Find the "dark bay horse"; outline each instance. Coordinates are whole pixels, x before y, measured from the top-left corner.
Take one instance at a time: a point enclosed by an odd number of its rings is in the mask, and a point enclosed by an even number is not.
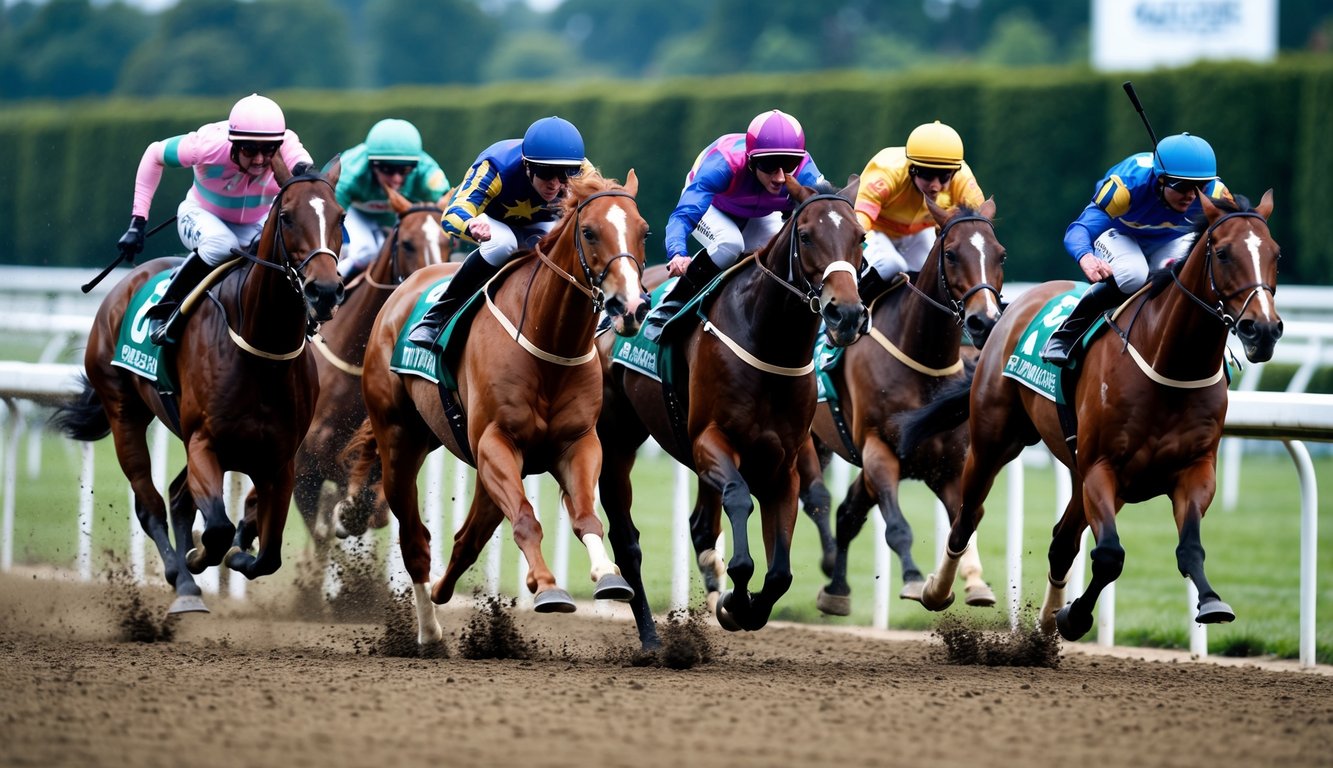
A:
[[[367,416],[361,392],[361,375],[367,345],[376,314],[396,287],[421,267],[448,262],[454,240],[445,233],[439,221],[450,194],[436,204],[414,204],[395,190],[386,187],[389,203],[399,218],[377,255],[364,272],[349,284],[346,300],[334,319],[323,325],[312,343],[320,354],[316,357],[319,372],[320,394],[309,431],[297,454],[294,500],[316,544],[317,553],[325,548],[334,529],[329,512],[332,505],[323,504],[326,483],[336,487],[332,499],[341,499],[346,494],[348,478],[341,454]],[[379,528],[387,523],[387,506],[371,518],[338,521],[350,529],[339,529],[339,534],[361,535],[371,521]]]
[[[955,388],[902,420],[904,445],[962,418],[969,419],[970,442],[964,469],[961,505],[953,523],[942,568],[928,579],[921,602],[935,611],[947,606],[959,555],[985,512],[982,505],[1000,468],[1039,439],[1073,472],[1072,498],[1054,529],[1049,551],[1048,585],[1041,616],[1042,629],[1073,641],[1091,629],[1096,598],[1121,572],[1125,555],[1117,534],[1116,515],[1124,503],[1136,503],[1165,494],[1170,497],[1179,538],[1177,568],[1199,588],[1197,623],[1233,621],[1234,613],[1205,579],[1200,523],[1215,493],[1215,462],[1228,402],[1225,360],[1228,332],[1236,333],[1250,362],[1268,361],[1283,330],[1274,299],[1279,251],[1266,223],[1274,207],[1270,189],[1252,210],[1242,197],[1234,204],[1201,196],[1204,214],[1197,239],[1187,258],[1158,274],[1113,316],[1110,329],[1091,344],[1072,394],[1066,394],[1077,418],[1076,447],[1071,455],[1054,402],[1001,373],[1032,320],[1050,299],[1075,286],[1067,281],[1044,283],[1024,293],[1006,311],[982,353],[969,388]],[[1090,553],[1092,577],[1083,594],[1066,607],[1064,587],[1084,530],[1090,526],[1097,543]]]
[[[562,221],[527,254],[514,259],[472,322],[464,347],[451,369],[459,385],[458,396],[466,414],[467,444],[460,446],[448,422],[439,387],[427,380],[389,370],[394,343],[421,293],[453,269],[453,265],[429,266],[413,274],[392,295],[378,315],[367,350],[362,385],[368,416],[351,447],[359,454],[346,506],[365,502],[364,484],[378,459],[388,505],[399,522],[402,558],[413,585],[421,645],[428,646],[443,638],[432,604],[448,602],[462,573],[472,564],[503,518],[511,522],[514,538],[528,564],[527,584],[538,612],[569,612],[576,608],[568,593],[558,586],[541,553],[542,528],[525,496],[522,477],[548,471],[557,480],[575,534],[588,550],[596,598],[627,600],[631,592],[606,550],[593,502],[603,453],[594,428],[602,406],[601,369],[592,343],[599,312],[605,307],[618,333],[634,335],[648,309],[639,287],[649,227],[636,208],[637,177],[631,169],[624,186],[591,172],[570,179]],[[430,567],[429,532],[420,520],[416,478],[427,454],[442,444],[465,461],[475,457],[477,485],[467,519],[455,537],[451,558],[442,579],[427,590]]]
[[[961,206],[945,212],[927,198],[927,205],[941,230],[919,274],[876,300],[871,307],[870,338],[848,348],[840,365],[829,373],[837,396],[838,415],[829,402],[817,407],[812,428],[812,446],[803,452],[800,467],[803,499],[810,517],[827,525],[829,496],[823,480],[823,460],[830,450],[863,469],[850,485],[837,513],[836,551],[829,584],[820,590],[816,605],[827,615],[849,615],[851,607],[847,574],[849,545],[866,522],[868,512],[877,502],[886,523],[885,539],[901,561],[903,585],[899,598],[918,600],[925,581],[911,554],[912,531],[899,506],[898,486],[904,477],[923,480],[949,511],[957,510],[967,434],[964,424],[924,443],[909,455],[899,459],[896,414],[925,406],[940,388],[965,376],[960,347],[964,328],[978,348],[999,318],[1005,251],[993,231],[994,200],[987,200],[977,211]],[[963,574],[967,580],[967,603],[993,606],[996,597],[981,576],[981,564],[973,545],[964,554]]]
[[[56,413],[53,421],[73,439],[94,440],[112,434],[120,464],[133,489],[137,518],[160,551],[167,579],[177,593],[171,612],[206,610],[192,575],[223,562],[252,579],[275,572],[281,564],[281,541],[293,489],[295,453],[308,428],[318,393],[315,353],[306,346],[308,323],[329,320],[343,297],[343,286],[336,270],[343,214],[333,194],[340,168],[335,161],[327,175],[309,174],[293,177],[278,155],[272,163],[280,187],[252,256],[237,252],[239,266],[226,273],[206,294],[196,290],[185,302],[193,313],[172,359],[163,361],[179,384],[175,401],[165,401],[152,382],[113,364],[121,322],[135,322],[134,334],[147,333],[145,320],[124,315],[133,293],[151,277],[172,266],[176,261],[161,258],[139,266],[107,294],[95,317],[86,348],[84,390],[78,399]],[[176,545],[169,540],[165,502],[153,483],[145,430],[155,416],[169,426],[185,444],[188,466],[171,482],[171,516]],[[227,516],[222,485],[224,471],[244,472],[254,482],[257,517],[237,529]],[[204,532],[187,554],[196,508],[204,516]],[[260,542],[257,556],[247,552],[256,535]]]
[[[700,479],[691,534],[705,568],[717,560],[713,548],[721,530],[720,510],[725,510],[733,531],[734,553],[726,568],[736,589],[717,601],[715,611],[724,628],[755,630],[765,625],[775,603],[791,584],[790,546],[797,510],[796,454],[807,437],[817,395],[811,352],[822,318],[835,345],[852,344],[867,316],[856,289],[864,232],[855,220],[849,195],[822,194],[788,180],[788,189],[798,206],[771,243],[733,268],[706,308],[707,320],[680,341],[688,364],[687,387],[678,393],[683,419],[677,420],[668,406],[662,382],[615,364],[609,368],[606,401],[598,427],[606,453],[600,488],[618,561],[636,594],[631,603],[645,647],[658,640],[641,583],[639,537],[631,518],[632,491],[630,476],[637,448],[651,435],[673,458],[694,470]],[[746,524],[754,507],[752,496],[759,501],[768,569],[762,589],[752,595],[748,587],[754,571]],[[611,341],[605,337],[599,348],[607,355]]]

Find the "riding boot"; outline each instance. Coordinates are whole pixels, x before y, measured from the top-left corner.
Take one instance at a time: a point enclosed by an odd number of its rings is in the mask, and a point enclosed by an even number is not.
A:
[[[656,342],[660,337],[665,323],[675,315],[722,271],[705,251],[701,251],[694,256],[685,272],[663,298],[662,302],[648,313],[643,323],[641,333],[645,340]]]
[[[149,321],[149,333],[151,341],[158,346],[168,346],[178,343],[180,333],[184,326],[185,319],[178,310],[180,304],[196,286],[208,276],[215,267],[206,262],[195,252],[190,252],[170,280],[161,299],[144,315]]]
[[[1065,321],[1051,336],[1039,355],[1043,360],[1059,367],[1066,364],[1075,345],[1084,332],[1088,330],[1099,315],[1120,305],[1127,297],[1111,279],[1093,284],[1084,294]]]
[[[493,266],[482,257],[479,251],[474,251],[464,261],[441,296],[409,333],[408,340],[418,346],[428,349],[434,349],[444,328],[458,309],[500,271],[501,267]]]

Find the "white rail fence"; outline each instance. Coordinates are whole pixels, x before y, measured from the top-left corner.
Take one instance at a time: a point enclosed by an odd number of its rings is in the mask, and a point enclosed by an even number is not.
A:
[[[1227,435],[1282,441],[1293,459],[1301,491],[1299,654],[1302,665],[1314,665],[1317,540],[1317,482],[1305,440],[1333,441],[1333,395],[1232,392],[1226,427]],[[9,408],[1,444],[4,478],[0,523],[0,570],[9,571],[13,561],[14,521],[19,443],[27,428],[20,402],[55,403],[74,395],[78,366],[46,363],[0,362],[0,397]],[[1023,465],[1048,460],[1050,455],[1031,451],[1007,468],[1008,478],[1006,550],[1008,602],[1012,619],[1016,623],[1022,601]],[[693,555],[687,528],[693,476],[678,466],[673,501],[673,556],[671,606],[684,608],[689,601]],[[432,532],[432,563],[443,564],[445,478],[448,474],[443,450],[435,452],[426,463],[425,519]],[[81,578],[92,578],[93,481],[93,446],[82,446],[77,561]],[[873,626],[887,627],[891,568],[883,539],[882,518],[874,514],[877,548]],[[460,528],[466,508],[470,470],[462,462],[452,461],[452,531]],[[569,564],[569,528],[562,509],[554,529],[555,547],[553,570],[559,582],[566,583]],[[1098,642],[1107,646],[1115,643],[1114,584],[1099,600]],[[143,578],[145,541],[130,504],[130,554],[135,575]],[[165,486],[166,429],[154,426],[154,476],[159,487]],[[491,546],[486,565],[486,591],[498,593],[501,546]],[[1191,623],[1190,650],[1200,656],[1207,654],[1206,627]],[[1058,471],[1055,516],[1060,515],[1071,490],[1067,472]],[[406,583],[396,547],[390,547],[389,576],[397,585]],[[242,481],[233,478],[229,507],[235,516],[245,491]],[[1071,593],[1081,592],[1084,566],[1082,554],[1071,572]],[[227,591],[234,597],[244,596],[244,580],[229,577]],[[947,533],[944,511],[937,506],[937,541],[943,541]],[[834,488],[846,487],[847,466],[835,467]],[[1187,581],[1186,610],[1192,611],[1198,599],[1196,590]],[[215,568],[201,585],[211,593],[219,590]],[[527,479],[528,496],[535,504],[540,495],[536,478]],[[518,557],[518,584],[526,577],[526,564]],[[531,600],[521,589],[520,600]]]

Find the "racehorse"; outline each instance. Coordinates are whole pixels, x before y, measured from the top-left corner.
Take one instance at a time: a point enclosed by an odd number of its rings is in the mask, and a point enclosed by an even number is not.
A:
[[[275,572],[281,564],[281,541],[293,489],[295,453],[309,426],[318,392],[316,362],[306,345],[308,324],[331,319],[343,297],[343,286],[336,269],[344,214],[333,194],[341,166],[335,161],[326,175],[311,173],[293,177],[280,156],[273,156],[273,170],[281,189],[273,201],[254,254],[235,251],[236,260],[214,272],[227,272],[205,295],[202,286],[183,303],[193,314],[174,353],[161,363],[172,370],[178,389],[175,399],[161,396],[154,383],[113,364],[121,322],[134,322],[133,333],[143,339],[148,329],[142,316],[126,317],[126,309],[138,287],[177,261],[159,258],[139,266],[106,295],[96,315],[87,343],[82,393],[52,419],[70,438],[93,441],[112,433],[119,462],[133,490],[136,515],[162,556],[167,581],[177,592],[170,612],[207,611],[192,575],[221,562],[252,579]],[[175,548],[169,540],[164,499],[153,485],[146,431],[154,416],[167,424],[186,446],[187,465],[169,485]],[[224,471],[244,472],[254,482],[257,517],[237,528],[227,517],[222,486]],[[204,531],[187,553],[196,508],[204,515]],[[257,535],[258,555],[247,552]]]
[[[715,613],[724,628],[755,630],[765,625],[776,601],[791,586],[790,546],[797,509],[796,454],[808,434],[817,391],[811,356],[822,318],[835,345],[851,345],[867,317],[856,288],[864,232],[854,218],[850,196],[818,193],[789,179],[787,187],[797,207],[772,241],[729,271],[715,294],[708,298],[707,319],[679,341],[687,366],[683,390],[670,395],[680,408],[668,404],[668,391],[660,381],[616,364],[608,368],[604,409],[597,428],[606,450],[600,489],[618,561],[635,594],[631,603],[643,644],[651,647],[657,639],[642,584],[638,535],[631,518],[632,490],[629,479],[637,448],[651,435],[671,456],[697,473],[699,496],[691,523],[693,543],[706,575],[718,558],[713,548],[721,530],[720,509],[724,509],[733,529],[734,553],[726,568],[736,590],[716,600]],[[752,494],[760,505],[768,565],[763,588],[752,595],[748,586],[754,572],[746,525],[753,508]],[[605,337],[599,347],[607,355],[611,344]]]
[[[413,274],[393,293],[377,317],[368,347],[362,384],[368,417],[348,450],[359,454],[345,505],[365,503],[364,483],[379,460],[385,497],[399,523],[403,563],[412,580],[421,646],[439,643],[443,635],[432,604],[448,602],[462,573],[472,564],[502,519],[507,518],[529,568],[526,583],[538,612],[573,612],[575,605],[567,592],[558,586],[541,553],[542,528],[525,496],[522,477],[548,471],[558,481],[574,533],[589,551],[595,598],[628,600],[630,590],[606,551],[593,500],[603,453],[594,427],[602,406],[600,365],[592,345],[599,312],[605,307],[618,333],[634,335],[647,311],[640,286],[648,227],[636,205],[637,177],[631,169],[623,186],[592,171],[570,179],[561,221],[526,256],[520,255],[485,290],[485,306],[475,317],[452,371],[466,421],[466,443],[462,445],[451,428],[440,388],[424,378],[401,375],[389,369],[396,339],[423,291],[453,271],[453,265],[429,266]],[[419,517],[416,477],[427,454],[441,444],[477,468],[477,486],[465,524],[457,534],[447,570],[427,594],[430,567],[429,534]]]
[[[362,365],[375,316],[393,290],[411,274],[424,266],[448,262],[453,241],[440,226],[440,217],[451,195],[447,193],[437,204],[414,204],[392,188],[385,187],[389,203],[399,218],[373,262],[349,284],[346,301],[335,318],[321,327],[320,334],[313,339],[319,375],[320,392],[311,426],[297,454],[294,500],[319,551],[327,545],[333,525],[322,499],[326,483],[336,486],[333,498],[342,499],[347,489],[347,469],[340,455],[367,415],[361,393]],[[360,535],[372,521],[379,528],[387,523],[387,506],[373,516],[339,521],[343,534]]]
[[[961,418],[969,419],[970,442],[964,467],[961,505],[953,523],[942,568],[928,579],[921,602],[939,611],[951,600],[950,587],[960,554],[984,513],[983,503],[999,470],[1026,446],[1041,440],[1073,473],[1072,495],[1050,543],[1048,583],[1040,618],[1042,630],[1073,640],[1087,634],[1098,595],[1121,574],[1125,554],[1117,534],[1116,515],[1122,506],[1166,494],[1171,499],[1179,540],[1176,552],[1178,569],[1199,589],[1197,623],[1229,622],[1235,614],[1206,581],[1200,523],[1215,493],[1215,461],[1227,408],[1226,345],[1228,332],[1236,333],[1250,362],[1269,361],[1283,328],[1274,300],[1279,250],[1266,225],[1274,203],[1270,189],[1254,209],[1241,197],[1234,203],[1200,196],[1204,213],[1193,248],[1184,260],[1154,274],[1149,285],[1129,299],[1108,322],[1110,331],[1091,341],[1072,392],[1065,390],[1077,424],[1075,450],[1071,453],[1055,402],[1000,373],[1034,319],[1050,299],[1074,287],[1069,281],[1044,283],[1024,293],[1008,308],[981,355],[969,388],[960,386],[903,419],[901,447]],[[1092,576],[1083,594],[1066,606],[1064,587],[1084,529],[1091,526],[1096,542],[1090,553]]]
[[[896,453],[898,434],[895,415],[924,406],[940,388],[965,375],[960,347],[964,328],[978,349],[1000,316],[1005,252],[992,227],[996,204],[989,199],[975,211],[962,205],[946,212],[927,198],[926,204],[941,230],[919,274],[875,300],[871,308],[870,340],[848,347],[840,364],[829,373],[836,397],[816,409],[811,442],[799,463],[806,514],[827,528],[829,497],[821,471],[830,451],[863,469],[852,482],[838,510],[835,555],[829,584],[820,590],[816,605],[827,615],[849,615],[851,605],[847,574],[849,545],[865,523],[869,510],[878,502],[886,524],[885,539],[901,561],[903,585],[899,598],[918,600],[925,580],[911,555],[912,531],[899,506],[898,487],[902,477],[923,480],[949,511],[957,510],[967,433],[962,425],[925,443],[901,460]],[[963,572],[967,580],[967,603],[993,606],[996,597],[983,579],[975,545],[968,547]]]

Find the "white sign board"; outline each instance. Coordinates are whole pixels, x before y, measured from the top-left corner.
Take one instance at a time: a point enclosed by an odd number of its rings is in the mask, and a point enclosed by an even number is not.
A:
[[[1240,59],[1265,62],[1274,60],[1277,49],[1277,18],[1278,0],[1092,0],[1092,65],[1099,70],[1136,70],[1185,65],[1201,59]]]

